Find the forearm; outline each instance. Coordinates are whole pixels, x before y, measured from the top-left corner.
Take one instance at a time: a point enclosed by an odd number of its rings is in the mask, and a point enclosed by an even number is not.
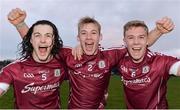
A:
[[[150,32],[148,38],[148,46],[152,46],[159,38],[162,34],[165,34],[170,32],[174,29],[174,25],[173,21],[169,18],[167,17],[163,17],[163,18],[157,21],[156,20],[156,25],[155,29]]]
[[[98,109],[104,109],[106,105],[108,96],[108,92],[106,88],[103,98],[100,103]]]
[[[29,29],[29,28],[25,22],[23,22],[17,25],[15,25],[15,26],[21,37],[21,38],[25,38],[24,37],[27,33]]]
[[[156,27],[155,29],[154,29],[149,32],[148,39],[148,45],[149,47],[153,45],[160,37],[162,34]]]

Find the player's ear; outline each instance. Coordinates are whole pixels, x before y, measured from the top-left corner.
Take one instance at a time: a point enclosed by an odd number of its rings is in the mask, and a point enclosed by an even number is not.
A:
[[[124,36],[123,40],[125,48],[126,47],[127,47],[126,41]]]
[[[32,38],[30,38],[30,42],[32,45]]]
[[[147,47],[149,47],[149,43],[148,42],[146,43]]]

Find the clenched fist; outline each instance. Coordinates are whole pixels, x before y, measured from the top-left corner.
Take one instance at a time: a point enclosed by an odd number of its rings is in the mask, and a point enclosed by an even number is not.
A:
[[[8,19],[10,23],[16,26],[19,24],[23,23],[26,17],[26,12],[18,8],[14,9],[13,9],[9,12],[8,17]]]

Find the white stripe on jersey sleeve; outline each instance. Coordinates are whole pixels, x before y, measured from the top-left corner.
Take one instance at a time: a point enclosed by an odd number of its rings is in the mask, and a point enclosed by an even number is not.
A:
[[[8,89],[10,85],[9,84],[0,82],[0,89],[4,90],[6,92]]]
[[[176,75],[177,77],[178,69],[180,66],[180,61],[179,61],[175,63],[171,66],[169,73],[171,75]]]

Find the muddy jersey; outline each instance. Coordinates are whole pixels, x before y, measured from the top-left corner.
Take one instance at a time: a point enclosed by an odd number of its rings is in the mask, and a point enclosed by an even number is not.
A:
[[[59,61],[54,58],[54,59],[47,63],[39,63],[35,62],[32,58],[28,58],[28,59],[16,61],[3,68],[0,74],[0,87],[1,89],[1,84],[5,83],[13,86],[14,91],[15,103],[15,108],[18,109],[51,109],[56,109],[60,108],[59,85],[60,87],[62,80],[63,82],[65,72],[63,66]]]
[[[127,108],[132,109],[161,109],[168,108],[167,100],[166,98],[167,86],[167,82],[169,78],[169,72],[170,68],[174,63],[178,61],[176,58],[159,54],[158,53],[154,53],[148,50],[146,53],[145,57],[141,63],[133,63],[130,56],[128,54],[123,58],[119,64],[119,70],[121,74],[120,76],[121,76],[124,88],[125,100],[126,100]]]
[[[70,84],[70,90],[69,103],[68,108],[79,108],[83,109],[87,108],[94,109],[98,108],[99,104],[104,101],[104,94],[107,89],[109,82],[111,70],[113,66],[118,63],[119,59],[120,59],[125,55],[126,51],[124,48],[118,49],[113,49],[98,51],[98,55],[87,56],[89,55],[83,55],[82,59],[80,61],[76,60],[74,60],[74,58],[71,54],[71,49],[70,51],[67,47],[66,50],[64,47],[64,52],[60,52],[62,53],[60,54],[64,53],[64,57],[66,62],[69,69],[68,72]]]

